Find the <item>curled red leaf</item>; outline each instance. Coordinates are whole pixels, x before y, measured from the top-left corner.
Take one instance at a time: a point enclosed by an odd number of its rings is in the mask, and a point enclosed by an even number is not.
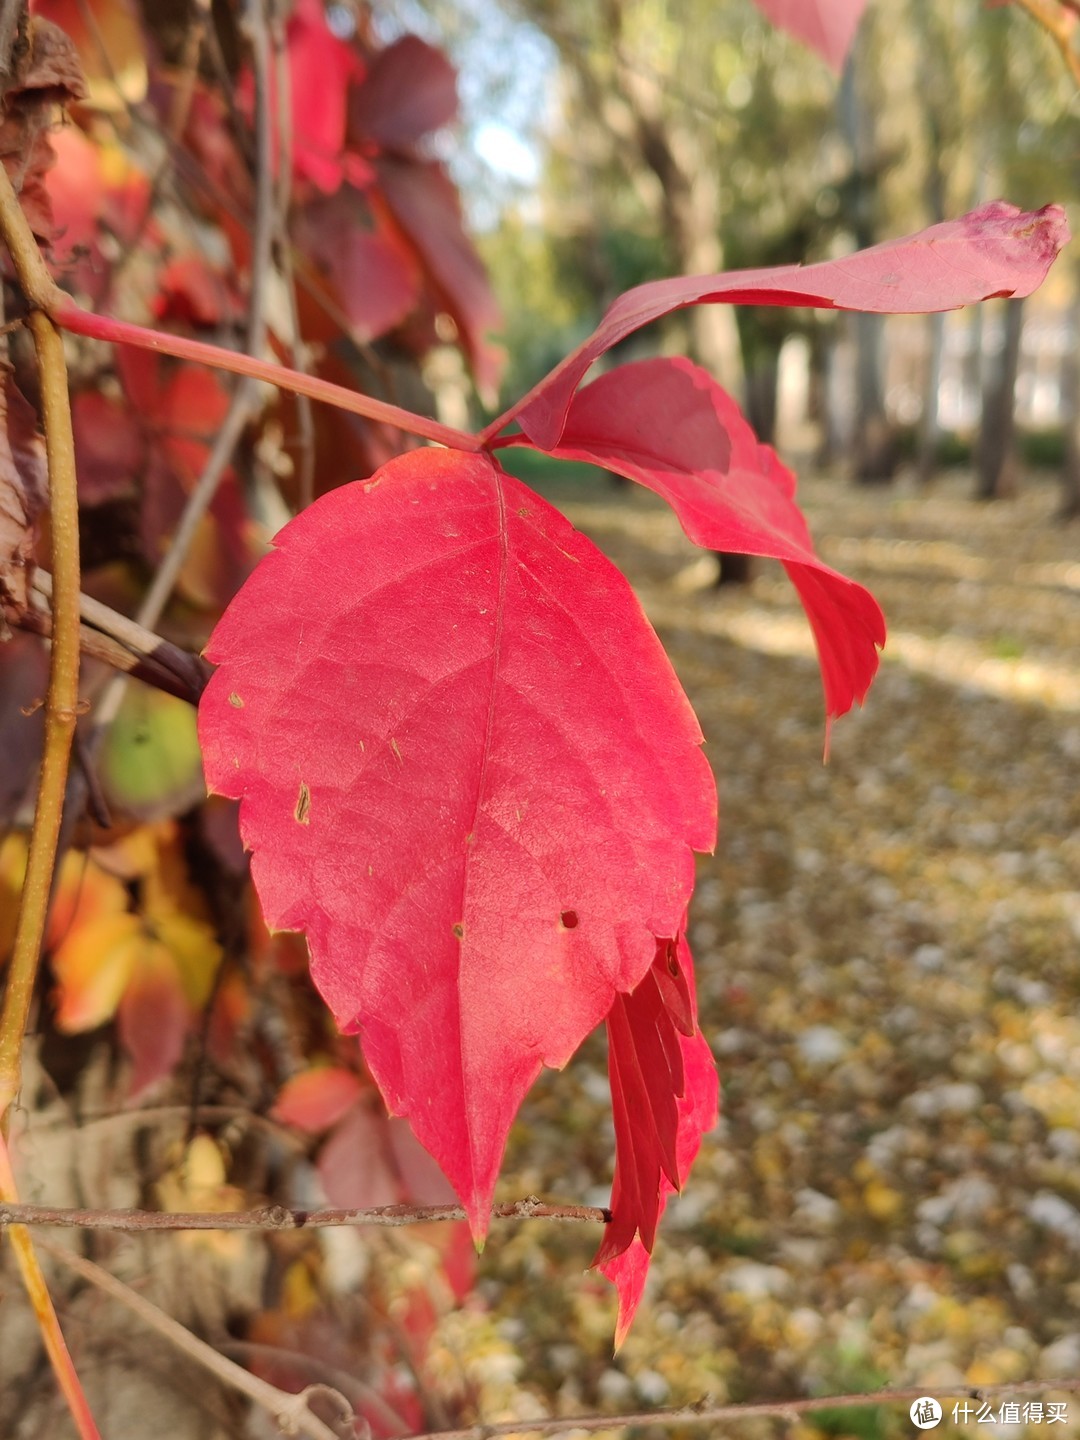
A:
[[[677,277],[640,285],[614,300],[594,333],[483,433],[494,436],[515,417],[531,441],[547,450],[559,443],[574,390],[596,359],[643,326],[688,305],[715,302],[854,310],[879,313],[921,313],[951,309],[997,296],[1025,296],[1038,287],[1069,234],[1063,209],[1055,204],[1028,214],[1005,202],[996,200],[958,219],[836,259],[805,266],[793,265],[692,277]]]
[[[616,1162],[612,1196],[612,1218],[593,1264],[616,1285],[620,1296],[615,1346],[622,1344],[642,1296],[658,1223],[670,1195],[683,1187],[704,1135],[717,1122],[718,1083],[711,1051],[697,1027],[691,953],[683,935],[676,940],[659,941],[653,967],[632,993],[618,995],[608,1018],[609,1060],[616,1139]]]
[[[864,698],[878,667],[878,649],[886,640],[882,611],[867,590],[825,564],[817,556],[804,518],[795,501],[795,478],[770,447],[760,444],[735,402],[704,370],[683,359],[657,359],[624,365],[599,377],[573,396],[560,442],[549,452],[558,457],[590,462],[634,479],[668,500],[693,542],[719,550],[781,559],[804,605],[818,647],[828,718],[838,717]]]

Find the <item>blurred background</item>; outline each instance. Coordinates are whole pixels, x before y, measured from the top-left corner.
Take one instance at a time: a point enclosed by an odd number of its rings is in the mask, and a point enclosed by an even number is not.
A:
[[[975,1387],[1080,1374],[1080,319],[1074,246],[1034,296],[943,316],[882,318],[782,309],[697,307],[641,332],[604,361],[687,353],[714,372],[791,466],[822,558],[874,590],[891,636],[866,708],[833,726],[829,752],[812,636],[781,569],[702,555],[655,496],[594,470],[513,451],[513,466],[613,558],[634,585],[698,712],[721,795],[720,848],[702,861],[691,923],[704,1031],[722,1072],[722,1119],[662,1224],[644,1305],[616,1357],[613,1290],[588,1268],[597,1240],[587,1227],[497,1226],[478,1262],[452,1228],[258,1237],[84,1237],[76,1243],[234,1357],[285,1388],[333,1383],[381,1437],[479,1421],[521,1420],[711,1401],[794,1399],[904,1385]],[[750,0],[390,0],[372,7],[308,1],[277,37],[361,56],[348,132],[354,170],[325,176],[310,152],[286,199],[269,329],[277,357],[474,428],[519,396],[589,332],[618,293],[653,277],[832,258],[1004,198],[1024,208],[1075,203],[1080,165],[1080,92],[1051,37],[1019,7],[972,0],[871,0],[842,73],[766,21]],[[184,1209],[446,1198],[399,1122],[386,1120],[354,1047],[339,1040],[307,983],[304,947],[261,926],[229,806],[204,800],[190,705],[131,687],[94,763],[101,783],[66,860],[16,1140],[26,1200]],[[89,304],[236,345],[250,294],[250,66],[241,5],[215,4],[190,111],[161,150],[195,24],[185,5],[41,0],[76,39],[92,88],[56,141],[57,271]],[[114,363],[82,349],[73,366],[88,593],[134,613],[231,403],[219,379]],[[395,454],[400,435],[263,396],[156,629],[180,648],[198,651],[231,594],[292,508]],[[68,1286],[60,1305],[79,1365],[117,1438],[154,1427],[173,1439],[274,1434],[89,1290]],[[563,1074],[544,1074],[513,1133],[499,1195],[607,1204],[615,1149],[603,1041],[595,1036]],[[12,917],[34,759],[24,712],[44,683],[40,641],[22,634],[5,652],[0,937]],[[67,1433],[13,1281],[2,1276],[0,1428],[19,1438]],[[870,1406],[738,1423],[737,1435],[878,1439],[912,1433],[905,1407]],[[161,943],[153,985],[90,930],[95,907]],[[1005,1417],[999,1400],[970,1433],[1042,1434],[1049,1409]],[[442,97],[421,124],[392,110],[407,73]],[[1062,1437],[1080,1432],[1080,1401],[1052,1390],[1016,1402],[1057,1403]],[[447,53],[457,71],[458,119],[433,49],[401,49],[409,35]],[[640,1425],[625,1434],[691,1436],[701,1427]],[[125,230],[134,194],[154,222]]]

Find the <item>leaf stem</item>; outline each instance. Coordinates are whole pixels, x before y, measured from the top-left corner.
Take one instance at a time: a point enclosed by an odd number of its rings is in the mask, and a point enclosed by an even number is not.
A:
[[[447,447],[476,454],[484,448],[476,436],[325,380],[250,356],[189,338],[154,330],[87,311],[57,290],[58,299],[48,310],[55,324],[72,333],[115,344],[126,344],[260,380],[275,386],[397,428]]]

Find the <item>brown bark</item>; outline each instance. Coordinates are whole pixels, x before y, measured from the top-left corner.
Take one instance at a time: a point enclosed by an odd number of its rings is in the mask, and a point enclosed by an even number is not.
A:
[[[1016,492],[1015,434],[1015,390],[1020,358],[1023,322],[1023,300],[1005,301],[1003,345],[995,353],[987,357],[982,392],[982,414],[975,458],[976,481],[975,498],[982,500],[1002,499]]]

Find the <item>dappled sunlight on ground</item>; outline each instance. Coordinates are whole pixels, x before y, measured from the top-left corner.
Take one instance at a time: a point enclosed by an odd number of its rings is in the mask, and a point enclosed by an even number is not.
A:
[[[1055,524],[1053,481],[1030,482],[1020,500],[975,507],[960,476],[926,495],[813,481],[802,492],[822,555],[877,593],[892,627],[885,662],[864,710],[834,725],[829,765],[821,765],[824,716],[809,630],[782,571],[766,564],[748,593],[699,588],[711,573],[665,509],[637,492],[595,486],[580,498],[552,497],[617,560],[637,588],[697,708],[721,791],[721,845],[702,861],[691,927],[706,1031],[722,1072],[724,1117],[661,1231],[648,1300],[620,1357],[609,1354],[611,1298],[581,1283],[592,1237],[500,1235],[490,1242],[481,1288],[524,1361],[523,1376],[565,1410],[719,1398],[759,1399],[902,1384],[977,1384],[1076,1374],[1080,1367],[1080,743],[1080,531]],[[515,1133],[503,1194],[538,1192],[602,1203],[614,1155],[602,1047],[592,1043],[566,1074],[543,1079]],[[800,1434],[910,1435],[906,1414],[871,1411],[800,1430]],[[1080,1405],[1072,1398],[1061,1436],[1080,1431]],[[739,1435],[775,1434],[767,1421]]]

